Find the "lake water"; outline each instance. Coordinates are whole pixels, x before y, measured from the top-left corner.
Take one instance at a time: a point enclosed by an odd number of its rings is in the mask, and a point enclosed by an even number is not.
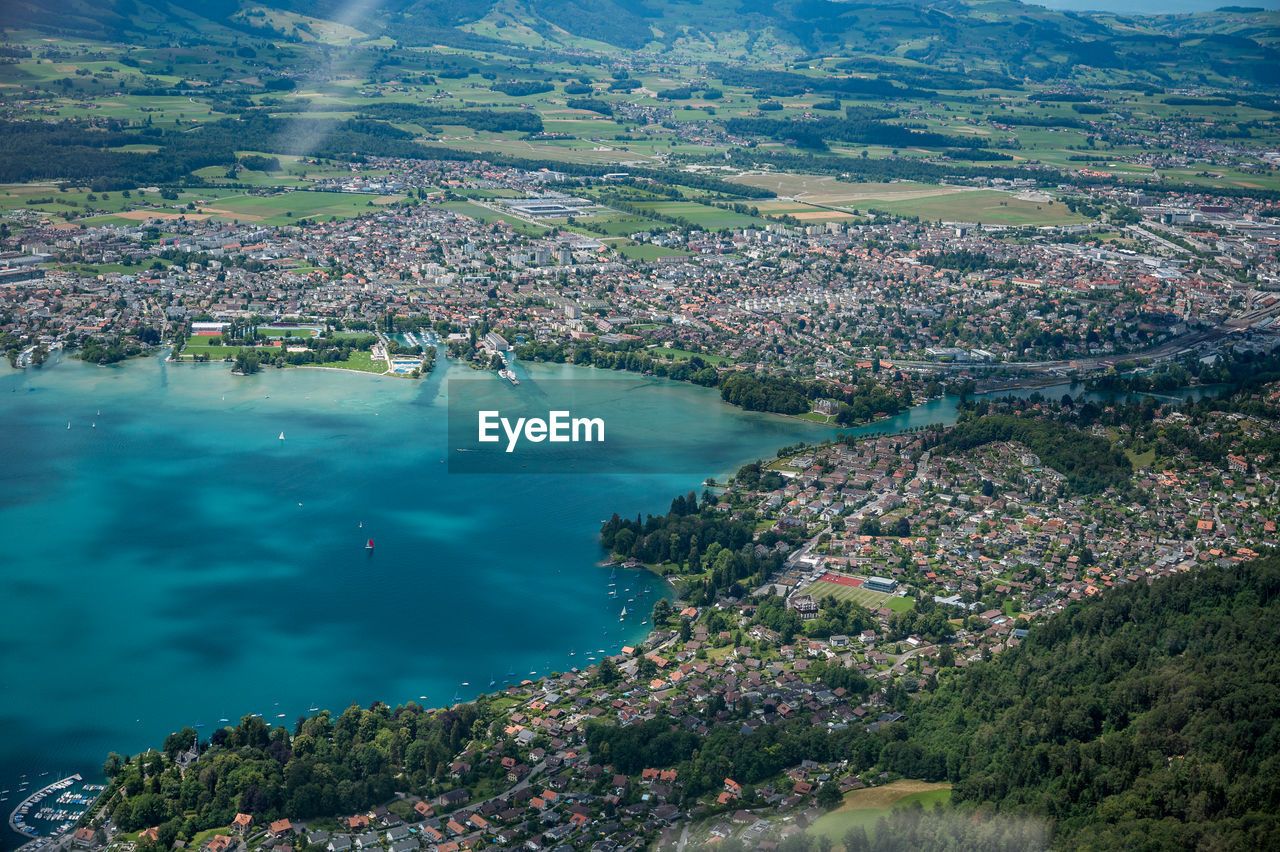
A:
[[[645,635],[649,610],[666,585],[646,572],[618,570],[613,598],[598,542],[599,523],[611,513],[665,512],[673,496],[788,443],[823,438],[832,430],[793,419],[744,412],[721,403],[715,391],[653,379],[561,365],[520,365],[521,387],[482,375],[488,393],[533,396],[571,379],[579,408],[605,410],[614,433],[638,423],[702,437],[698,466],[653,447],[651,474],[451,474],[444,403],[450,388],[477,387],[467,368],[447,362],[423,382],[318,370],[270,370],[251,377],[232,377],[226,365],[174,365],[152,358],[105,369],[66,359],[39,370],[0,373],[0,531],[6,544],[0,614],[0,786],[15,806],[20,775],[47,781],[73,771],[95,774],[110,749],[133,754],[186,724],[201,724],[204,737],[224,719],[255,713],[289,726],[310,708],[416,700],[437,707],[511,681],[579,665]],[[6,848],[21,839],[6,830]]]
[[[618,570],[613,598],[596,535],[608,514],[664,513],[671,498],[784,445],[830,437],[836,430],[794,419],[741,411],[721,402],[716,391],[664,380],[563,365],[518,365],[519,388],[445,360],[422,382],[319,370],[270,370],[251,377],[233,377],[225,364],[176,365],[150,358],[106,369],[62,358],[43,369],[0,373],[0,531],[6,544],[0,612],[0,783],[14,807],[21,775],[39,784],[75,771],[94,776],[110,749],[133,754],[187,724],[202,725],[201,734],[250,712],[287,726],[311,708],[417,700],[439,707],[511,681],[585,664],[645,635],[649,611],[666,586],[649,573]],[[594,472],[452,474],[446,400],[463,392],[500,406],[503,399],[556,401],[571,386],[575,411],[605,414],[612,435],[633,437],[625,473]],[[954,422],[955,399],[940,399],[857,432]],[[646,440],[648,468],[633,457]],[[22,840],[5,830],[3,849]]]

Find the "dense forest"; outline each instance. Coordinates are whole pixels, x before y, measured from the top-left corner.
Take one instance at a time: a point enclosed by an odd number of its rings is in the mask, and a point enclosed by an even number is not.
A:
[[[735,65],[713,64],[708,67],[712,74],[729,86],[751,88],[756,89],[761,96],[788,97],[813,92],[829,94],[903,98],[920,97],[927,98],[936,93],[911,87],[906,87],[885,79],[876,79],[859,76],[811,76],[786,71],[755,69]]]
[[[983,148],[989,143],[984,139],[917,130],[885,122],[848,117],[841,118],[824,117],[803,119],[731,118],[725,121],[726,130],[732,134],[763,137],[778,141],[792,141],[806,148],[825,148],[827,140],[860,144],[905,147],[911,146],[963,148]]]
[[[1280,640],[1280,557],[1272,555],[1241,566],[1213,568],[1113,589],[1096,601],[1077,603],[1032,631],[1021,645],[948,681],[910,712],[906,740],[922,762],[945,766],[945,776],[954,782],[953,801],[960,803],[993,803],[1004,812],[1047,817],[1053,827],[1055,844],[1064,848],[1130,849],[1181,848],[1280,848],[1280,658],[1273,652]]]
[[[963,273],[978,272],[989,270],[1018,271],[1028,265],[1025,261],[1015,260],[999,260],[985,253],[964,249],[952,251],[945,251],[919,255],[918,260],[922,264],[938,268],[952,269]]]
[[[749,410],[791,414],[806,413],[810,408],[809,396],[804,385],[797,380],[743,372],[730,372],[721,377],[719,384],[722,400]]]
[[[601,528],[602,546],[623,558],[633,558],[648,564],[672,563],[677,574],[694,575],[697,580],[681,594],[696,606],[715,599],[717,591],[742,595],[750,584],[758,585],[781,565],[781,555],[772,550],[765,554],[758,553],[753,546],[754,525],[752,519],[738,519],[716,509],[708,498],[700,502],[691,491],[687,496],[675,498],[666,516],[648,516],[643,522],[638,515],[634,520],[621,518],[615,513]]]

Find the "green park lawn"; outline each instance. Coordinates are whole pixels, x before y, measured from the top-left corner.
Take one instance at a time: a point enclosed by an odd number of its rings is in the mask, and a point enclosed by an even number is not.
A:
[[[385,373],[387,368],[385,361],[374,359],[369,351],[353,351],[349,358],[343,361],[327,362],[319,366],[330,368],[351,370],[372,373]]]
[[[732,359],[723,356],[670,347],[660,346],[647,350],[653,355],[678,361],[691,359],[693,357],[699,357],[706,363],[719,366],[720,365],[733,363]]]

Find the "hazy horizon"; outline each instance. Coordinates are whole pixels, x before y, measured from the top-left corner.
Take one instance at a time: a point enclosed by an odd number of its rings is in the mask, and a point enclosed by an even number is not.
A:
[[[1258,7],[1273,11],[1280,10],[1280,0],[1261,0],[1257,2],[1232,3],[1221,0],[1126,0],[1120,3],[1107,3],[1100,0],[1022,0],[1028,5],[1036,5],[1056,10],[1113,12],[1121,14],[1149,15],[1170,14],[1184,14],[1211,11],[1228,6]]]

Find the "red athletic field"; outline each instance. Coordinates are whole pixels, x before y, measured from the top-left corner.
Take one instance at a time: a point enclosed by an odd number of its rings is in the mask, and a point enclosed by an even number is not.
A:
[[[859,587],[864,583],[864,578],[858,578],[829,573],[825,573],[820,579],[822,581],[853,587]]]

